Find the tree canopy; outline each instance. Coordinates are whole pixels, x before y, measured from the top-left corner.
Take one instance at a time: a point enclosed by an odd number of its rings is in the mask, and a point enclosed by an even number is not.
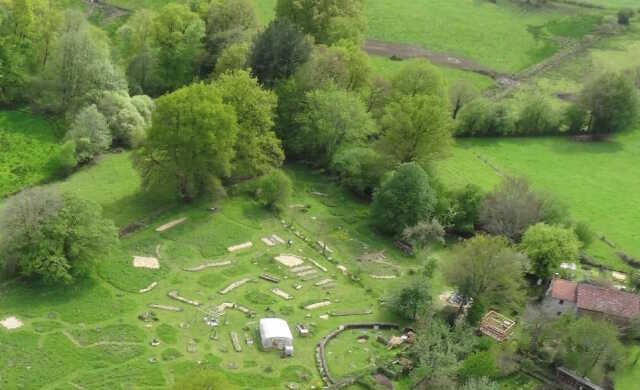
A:
[[[400,234],[406,227],[415,226],[418,222],[428,220],[433,216],[436,202],[436,194],[430,184],[428,174],[417,164],[412,162],[400,165],[397,170],[384,180],[380,187],[375,191],[371,208],[371,213],[374,225],[381,231],[390,234]]]
[[[580,247],[580,243],[573,230],[557,226],[539,223],[528,228],[523,237],[520,247],[530,260],[532,271],[539,277],[548,280],[559,267],[561,262],[572,262],[577,260]]]
[[[0,258],[6,270],[42,280],[46,283],[72,283],[78,278],[89,274],[98,260],[102,257],[117,240],[117,231],[113,223],[102,216],[102,211],[99,205],[81,199],[69,194],[61,194],[50,188],[34,188],[22,192],[8,199],[0,215],[0,228],[3,233],[0,240]]]
[[[234,147],[238,130],[236,115],[233,108],[223,102],[223,94],[213,86],[200,83],[185,87],[157,99],[151,127],[146,140],[135,156],[136,165],[141,175],[145,186],[172,185],[182,199],[189,201],[202,194],[213,191],[220,183],[221,179],[231,175],[231,163],[235,154]]]

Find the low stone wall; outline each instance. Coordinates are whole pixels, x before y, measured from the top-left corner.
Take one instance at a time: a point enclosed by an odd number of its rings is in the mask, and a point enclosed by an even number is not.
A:
[[[358,379],[355,377],[351,377],[336,381],[331,375],[326,362],[325,353],[326,345],[333,339],[346,330],[359,329],[400,329],[399,325],[392,323],[352,323],[348,324],[342,325],[335,330],[331,332],[320,340],[316,347],[316,361],[321,377],[325,384],[326,384],[332,388],[341,388],[353,384]]]

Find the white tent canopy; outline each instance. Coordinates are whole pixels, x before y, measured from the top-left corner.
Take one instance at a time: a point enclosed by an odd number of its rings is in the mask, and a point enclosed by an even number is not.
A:
[[[287,347],[293,347],[293,337],[287,322],[279,318],[264,318],[259,321],[259,327],[262,345],[264,349],[276,349],[281,350]]]

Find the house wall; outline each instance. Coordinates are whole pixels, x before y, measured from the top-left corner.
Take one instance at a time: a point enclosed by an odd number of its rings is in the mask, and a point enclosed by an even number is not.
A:
[[[548,295],[543,301],[541,305],[542,311],[550,316],[563,315],[569,313],[576,313],[577,309],[575,302],[558,300]]]

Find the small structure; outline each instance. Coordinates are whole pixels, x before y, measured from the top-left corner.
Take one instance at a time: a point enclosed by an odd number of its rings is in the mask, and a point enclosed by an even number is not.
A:
[[[296,329],[298,332],[299,336],[304,337],[308,336],[310,333],[309,329],[305,326],[302,324],[298,324],[296,325]]]
[[[569,313],[587,314],[596,317],[603,317],[614,321],[619,324],[623,324],[640,313],[640,296],[638,295],[586,283],[579,283],[557,278],[552,281],[542,306],[544,311],[550,314],[558,315]]]
[[[286,321],[279,318],[264,318],[259,320],[259,329],[262,346],[265,350],[278,349],[276,350],[286,351],[291,354],[293,353],[293,336]]]
[[[481,333],[494,339],[501,342],[506,340],[510,335],[516,322],[499,313],[490,310],[484,317],[480,325],[479,330]]]

